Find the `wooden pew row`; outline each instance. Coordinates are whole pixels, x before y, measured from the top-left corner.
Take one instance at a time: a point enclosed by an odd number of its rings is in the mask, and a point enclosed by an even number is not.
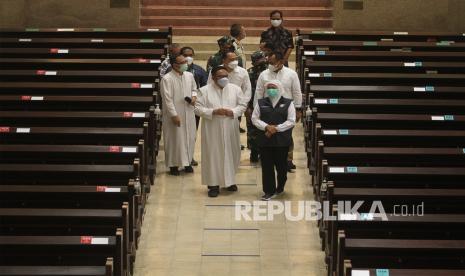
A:
[[[447,51],[465,51],[465,42],[444,41],[436,42],[403,42],[381,41],[335,41],[313,40],[307,40],[303,39],[301,43],[304,50],[345,50],[354,49],[361,50],[359,49],[370,50],[390,50],[393,48],[401,49],[406,48],[416,51],[420,50],[421,51],[435,51],[447,49]]]
[[[63,58],[96,58],[100,59],[105,58],[124,58],[128,59],[135,58],[159,60],[163,59],[165,56],[165,49],[160,48],[150,49],[110,49],[88,48],[69,48],[65,49],[51,48],[8,48],[4,47],[0,53],[0,57],[5,58],[54,58],[58,57]]]
[[[0,266],[28,266],[32,265],[39,266],[75,266],[85,264],[88,266],[104,266],[107,262],[108,257],[114,258],[114,275],[120,276],[124,274],[122,258],[123,245],[122,242],[123,229],[117,229],[114,235],[108,236],[0,236]]]
[[[60,276],[76,275],[89,276],[113,276],[113,270],[114,272],[113,263],[113,258],[107,258],[106,262],[104,266],[0,266],[0,276],[37,276],[41,275]]]
[[[118,228],[122,230],[122,253],[121,258],[124,275],[133,270],[130,258],[130,254],[134,254],[135,252],[130,251],[130,233],[128,213],[129,206],[126,201],[120,209],[66,209],[62,208],[58,209],[22,208],[0,208],[0,216],[2,223],[1,228],[2,236],[7,236],[11,235],[16,236],[61,236],[73,236],[77,235],[88,236],[111,236]]]
[[[422,269],[381,269],[361,267],[353,267],[351,260],[344,260],[344,272],[343,276],[376,275],[382,273],[388,273],[392,276],[414,276],[418,275],[427,276],[458,276],[465,275],[465,270],[440,269],[428,269],[430,270]]]

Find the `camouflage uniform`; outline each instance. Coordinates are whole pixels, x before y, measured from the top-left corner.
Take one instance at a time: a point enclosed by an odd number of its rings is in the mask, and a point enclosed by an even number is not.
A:
[[[213,55],[208,59],[206,71],[208,73],[214,68],[223,64],[222,55],[223,51],[225,51],[225,49],[223,49],[225,45],[230,45],[229,51],[235,52],[235,48],[234,48],[233,44],[235,40],[233,37],[227,36],[223,36],[223,37],[217,40],[218,45],[220,49],[218,52]],[[239,66],[243,67],[242,66],[242,60],[238,58],[239,64]]]
[[[261,51],[256,51],[251,55],[252,63],[254,66],[248,69],[249,77],[251,82],[252,90],[252,95],[251,99],[248,104],[248,116],[246,113],[247,121],[247,145],[251,152],[250,159],[258,161],[258,146],[256,142],[256,138],[259,131],[251,122],[251,114],[253,111],[254,107],[253,105],[255,92],[257,81],[260,73],[267,69],[267,63],[262,63],[257,65],[256,62],[265,57],[265,54]]]

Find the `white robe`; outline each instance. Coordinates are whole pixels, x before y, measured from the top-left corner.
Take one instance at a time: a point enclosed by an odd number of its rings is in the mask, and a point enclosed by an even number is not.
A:
[[[197,96],[197,92],[196,83],[192,73],[184,72],[181,76],[173,70],[162,78],[160,88],[162,99],[162,126],[164,142],[165,160],[166,167],[173,167],[190,166],[193,156],[195,146],[196,126],[194,112],[194,107],[185,101],[185,96],[190,97]],[[172,116],[180,116],[181,126],[177,127],[172,121]]]
[[[240,157],[241,151],[240,147],[239,122],[237,119],[245,111],[247,104],[247,99],[239,86],[230,83],[225,88],[221,89],[215,83],[211,83],[201,88],[195,109],[196,114],[202,117],[201,134],[202,185],[228,187],[235,184],[235,175],[240,163]],[[226,108],[233,110],[234,118],[225,116],[213,115],[213,109]]]

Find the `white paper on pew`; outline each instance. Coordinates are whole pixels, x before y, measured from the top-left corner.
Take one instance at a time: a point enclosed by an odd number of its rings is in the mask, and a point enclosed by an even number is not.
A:
[[[357,214],[345,213],[343,213],[339,215],[339,220],[351,221],[356,220],[357,220]]]
[[[329,172],[334,173],[344,173],[344,167],[330,167],[329,170]]]
[[[33,40],[29,38],[22,38],[24,39],[20,39],[17,41],[22,42],[30,42]]]
[[[121,188],[110,188],[106,187],[105,190],[105,192],[121,192]]]
[[[72,28],[60,28],[56,30],[59,32],[72,32],[76,29]]]
[[[337,131],[335,130],[323,130],[323,134],[328,135],[337,135]]]
[[[414,92],[426,92],[426,88],[424,87],[414,87]]]
[[[92,42],[100,43],[105,41],[102,39],[91,39],[91,43]]]
[[[92,238],[91,243],[92,244],[107,244],[109,243],[109,239],[107,238]]]
[[[431,116],[431,120],[436,121],[444,121],[444,116]]]
[[[57,53],[69,53],[69,50],[67,49],[59,49],[58,48]]]
[[[44,99],[44,97],[42,96],[32,96],[31,99],[31,101],[43,101]]]
[[[144,118],[145,117],[145,113],[133,113],[132,116],[134,118]]]
[[[161,60],[159,59],[154,59],[150,60],[150,63],[161,63]]]
[[[122,152],[127,153],[136,153],[137,151],[137,147],[123,147],[122,150]]]
[[[317,104],[327,104],[327,99],[316,99],[313,101]]]
[[[374,220],[374,214],[372,213],[361,213],[360,216],[360,220],[367,220],[371,221]]]
[[[160,30],[158,29],[151,28],[147,29],[147,31],[157,32]]]
[[[16,131],[18,133],[30,133],[30,128],[17,128]]]
[[[309,73],[308,76],[311,77],[320,77],[320,74],[318,73]]]
[[[47,71],[46,70],[45,75],[57,75],[57,71]]]
[[[414,62],[410,63],[406,63],[408,62],[404,63],[404,66],[407,67],[415,67],[416,65]]]
[[[408,32],[394,32],[394,35],[408,35]]]
[[[370,276],[370,271],[368,270],[352,270],[352,276]]]
[[[315,55],[315,51],[304,51],[304,55]]]
[[[139,87],[144,88],[153,88],[153,84],[141,84],[141,86]]]

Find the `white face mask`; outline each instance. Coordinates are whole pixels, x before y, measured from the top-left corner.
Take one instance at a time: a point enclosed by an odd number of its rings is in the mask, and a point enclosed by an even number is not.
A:
[[[188,56],[187,58],[186,56],[187,64],[190,65],[192,64],[194,60],[193,57]]]
[[[229,68],[235,70],[233,69],[237,68],[238,64],[239,64],[238,60],[234,60],[236,61],[233,61],[229,63],[228,62],[228,66]]]
[[[277,66],[270,64],[269,63],[268,68],[269,70],[273,72],[277,71],[279,68]]]
[[[281,25],[282,21],[281,19],[271,19],[271,25],[274,27],[279,27]]]
[[[223,88],[228,85],[229,81],[230,80],[226,77],[222,78],[217,81],[217,83],[221,88]]]

